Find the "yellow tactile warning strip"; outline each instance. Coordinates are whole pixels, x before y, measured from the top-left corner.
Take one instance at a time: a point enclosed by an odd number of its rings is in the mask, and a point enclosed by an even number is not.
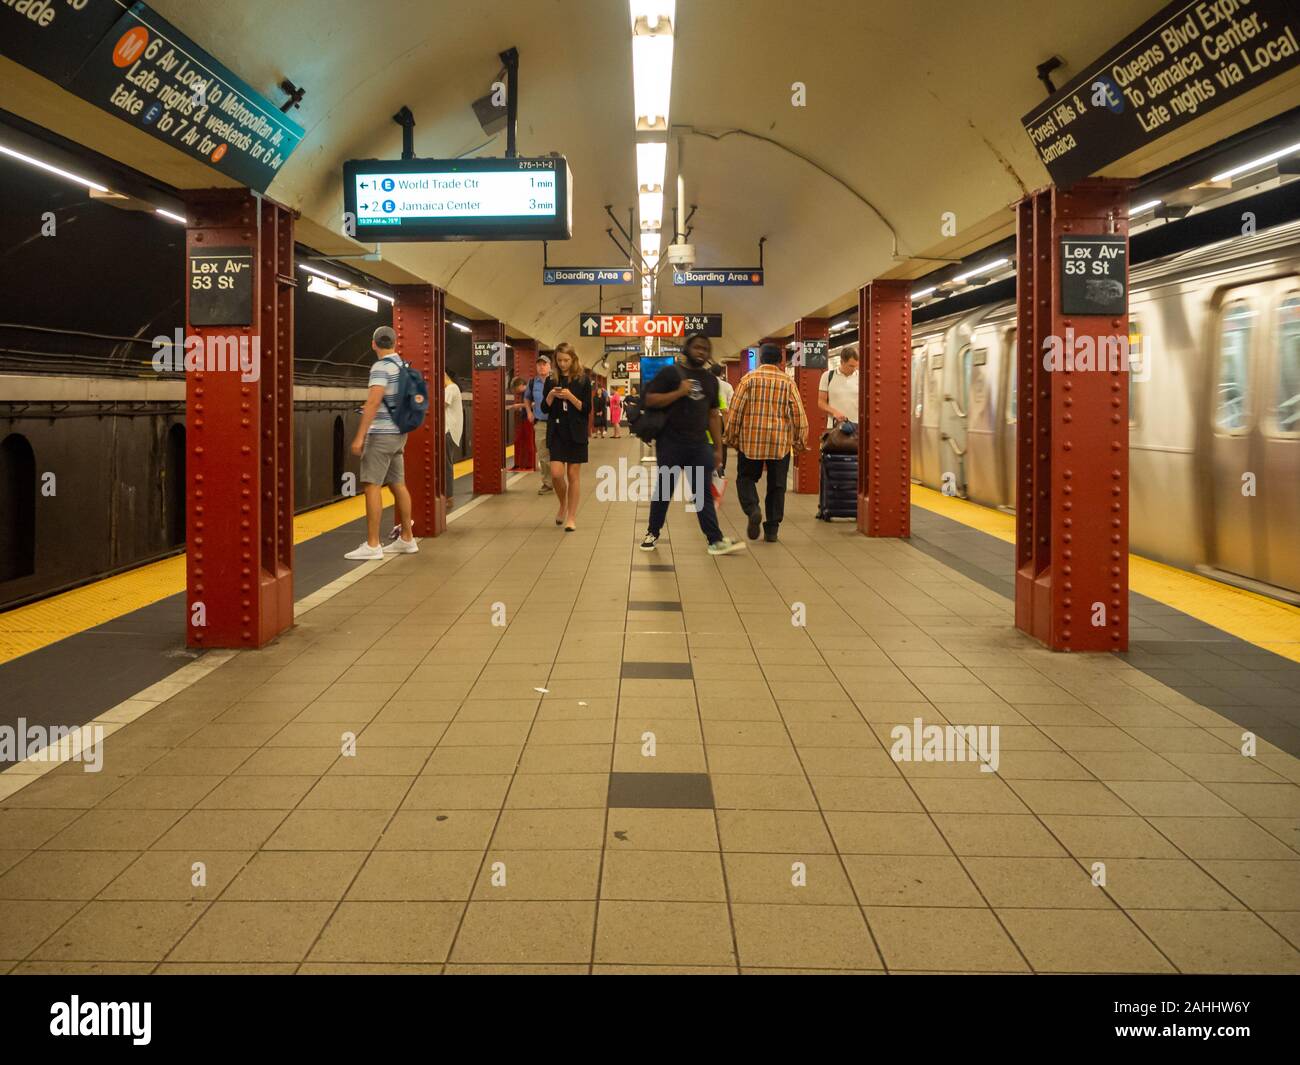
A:
[[[185,589],[185,555],[181,554],[127,571],[34,603],[0,614],[0,663],[6,662],[149,605]],[[364,497],[359,496],[294,516],[294,543],[302,543],[364,516]],[[473,459],[456,463],[454,474],[458,479],[473,470]],[[384,491],[385,507],[392,504],[391,492]],[[507,458],[513,457],[513,447],[508,447]]]
[[[1132,590],[1267,650],[1300,663],[1300,609],[1252,592],[1220,583],[1202,576],[1135,555],[1130,555],[1130,586]],[[1010,543],[1015,543],[1014,516],[913,484],[911,494],[912,504]]]

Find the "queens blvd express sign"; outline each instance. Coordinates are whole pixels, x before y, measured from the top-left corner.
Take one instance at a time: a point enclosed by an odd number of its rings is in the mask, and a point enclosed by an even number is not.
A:
[[[1021,120],[1039,156],[1057,186],[1068,186],[1300,65],[1300,5],[1294,0],[1174,0]]]
[[[685,335],[686,315],[647,315],[625,314],[603,315],[596,312],[589,312],[579,316],[580,335],[584,337],[675,337]]]

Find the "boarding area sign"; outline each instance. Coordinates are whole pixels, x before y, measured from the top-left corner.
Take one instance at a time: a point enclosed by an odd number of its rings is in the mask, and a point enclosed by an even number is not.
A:
[[[1300,64],[1300,4],[1294,0],[1174,0],[1021,120],[1040,158],[1057,186],[1068,186],[1282,74]]]
[[[344,163],[344,194],[346,218],[355,226],[352,234],[358,241],[411,242],[517,240],[562,240],[571,237],[570,171],[563,156],[528,159],[504,158],[381,160],[352,160]]]
[[[632,284],[636,278],[636,272],[630,267],[545,267],[543,273],[543,285],[583,285],[612,286]]]
[[[673,281],[674,286],[702,287],[745,287],[762,286],[764,282],[764,271],[760,268],[709,268],[697,267],[686,270],[674,270]]]
[[[685,315],[641,315],[624,313],[611,315],[588,311],[579,317],[579,332],[582,337],[679,337],[684,335]]]

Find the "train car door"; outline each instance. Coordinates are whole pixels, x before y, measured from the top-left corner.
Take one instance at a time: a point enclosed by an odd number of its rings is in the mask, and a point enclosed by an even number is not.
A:
[[[965,497],[968,493],[968,413],[971,400],[972,372],[976,355],[972,338],[968,335],[958,342],[953,363],[945,374],[942,413],[940,423],[942,439],[940,489],[946,493]]]
[[[1001,393],[1002,399],[998,415],[1002,477],[999,501],[1001,508],[1014,510],[1015,505],[1016,471],[1017,377],[1018,352],[1016,347],[1017,339],[1017,327],[1012,325],[1001,333],[1003,386]]]
[[[940,450],[940,419],[942,406],[944,365],[946,361],[944,336],[940,336],[927,340],[921,418],[921,479],[923,483],[936,489],[940,487],[942,458]]]
[[[1238,575],[1256,578],[1260,554],[1255,543],[1263,528],[1257,494],[1260,469],[1257,461],[1255,405],[1262,329],[1261,311],[1267,286],[1254,285],[1227,291],[1215,321],[1209,413],[1210,417],[1210,463],[1213,566]]]
[[[966,437],[964,468],[967,479],[967,494],[970,499],[987,506],[996,506],[999,501],[1000,466],[998,461],[997,406],[997,392],[999,357],[997,331],[991,327],[983,327],[972,340],[972,347],[968,354],[965,417]]]
[[[911,445],[910,449],[911,479],[918,482],[922,480],[923,474],[921,439],[923,403],[926,361],[924,344],[913,347],[912,353],[911,378],[911,414],[910,419]]]
[[[1265,563],[1261,580],[1300,595],[1300,410],[1300,279],[1291,278],[1276,282],[1272,333],[1268,357],[1263,363],[1261,440],[1262,460],[1259,500],[1265,519]]]

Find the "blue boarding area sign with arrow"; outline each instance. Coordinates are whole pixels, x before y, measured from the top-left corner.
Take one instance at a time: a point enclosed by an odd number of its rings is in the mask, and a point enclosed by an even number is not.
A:
[[[697,267],[686,270],[674,270],[673,281],[674,286],[745,287],[755,287],[764,285],[764,272],[762,268],[712,268]]]
[[[569,267],[545,267],[543,271],[543,285],[621,285],[634,283],[637,273],[629,266],[612,267],[571,266]]]

